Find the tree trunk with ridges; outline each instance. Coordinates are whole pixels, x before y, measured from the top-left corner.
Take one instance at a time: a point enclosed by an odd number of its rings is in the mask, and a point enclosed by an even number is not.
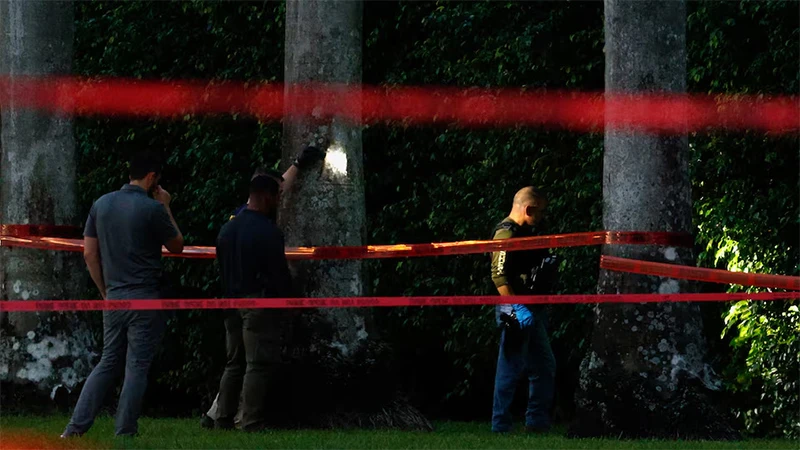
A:
[[[570,431],[575,436],[698,438],[718,438],[733,436],[726,418],[710,406],[709,396],[721,386],[708,364],[702,319],[698,305],[689,303],[669,304],[598,305],[588,352],[581,367],[576,419]],[[603,222],[606,230],[691,232],[691,189],[687,134],[657,135],[629,129],[607,127],[605,137],[603,192],[604,205]],[[637,1],[605,0],[606,94],[613,95],[632,93],[684,93],[686,89],[685,3],[681,1]],[[694,291],[693,282],[607,271],[601,271],[598,286],[599,293],[673,293]],[[671,247],[606,245],[602,254],[653,261],[694,265],[692,249]],[[630,112],[607,107],[607,120]]]
[[[0,221],[5,224],[77,225],[75,146],[71,120],[67,117],[17,108],[14,99],[26,95],[14,81],[27,76],[57,76],[71,74],[73,30],[73,7],[72,2],[14,0],[0,2],[0,74],[7,82],[9,102],[2,106],[0,141],[3,156],[0,165]],[[9,401],[20,392],[34,386],[42,393],[51,394],[59,384],[71,389],[88,375],[91,364],[92,335],[77,315],[70,313],[9,313],[0,319],[0,379],[8,389],[4,389],[4,400]],[[80,295],[86,279],[80,256],[70,253],[3,247],[0,251],[0,287],[2,300],[73,299]]]
[[[326,160],[301,172],[293,188],[285,192],[279,219],[288,246],[357,246],[366,244],[366,223],[361,124],[337,114],[326,114],[334,106],[341,106],[345,98],[360,89],[362,65],[361,56],[362,5],[360,1],[290,1],[286,4],[285,107],[283,161],[285,169],[307,142],[320,138],[329,141]],[[399,396],[393,386],[389,352],[377,335],[369,309],[360,308],[311,310],[298,316],[289,353],[295,356],[292,371],[296,380],[303,378],[309,401],[298,415],[297,422],[318,426],[343,426],[407,428],[430,428],[428,421]],[[292,270],[301,294],[308,297],[363,296],[368,292],[364,263],[357,260],[292,263]],[[340,87],[330,96],[295,97],[297,90],[317,83],[331,83]],[[307,103],[313,106],[310,116],[297,113]]]

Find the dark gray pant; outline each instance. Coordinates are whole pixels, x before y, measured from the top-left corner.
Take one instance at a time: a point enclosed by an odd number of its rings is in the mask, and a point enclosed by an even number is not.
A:
[[[135,435],[138,431],[138,420],[141,410],[142,400],[147,384],[148,371],[164,332],[167,316],[161,311],[103,311],[104,343],[101,360],[91,373],[85,384],[65,433],[70,434],[82,434],[89,430],[101,408],[106,394],[124,368],[124,381],[117,409],[115,431],[117,435]]]
[[[281,362],[281,346],[288,328],[286,313],[280,310],[244,309],[237,311],[227,311],[225,320],[227,352],[227,363],[220,383],[219,398],[219,416],[216,422],[221,428],[231,428],[242,395],[242,428],[246,431],[256,431],[266,427],[267,417],[266,393],[275,368]]]

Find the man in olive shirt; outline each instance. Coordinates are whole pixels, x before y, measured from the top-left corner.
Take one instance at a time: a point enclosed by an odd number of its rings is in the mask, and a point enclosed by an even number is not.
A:
[[[292,296],[291,279],[285,255],[284,238],[274,221],[280,198],[278,182],[269,176],[257,176],[251,180],[249,201],[246,209],[222,227],[217,240],[217,258],[220,267],[224,296],[228,298],[276,298]],[[267,419],[265,397],[267,387],[276,365],[280,363],[283,326],[284,318],[280,311],[265,309],[243,309],[238,311],[240,320],[225,319],[226,339],[229,349],[229,358],[220,383],[218,417],[215,421],[215,427],[232,430],[240,396],[242,397],[242,428],[246,431],[258,431],[265,428]]]
[[[117,191],[104,195],[94,203],[87,219],[84,234],[84,257],[91,276],[103,299],[113,300],[130,299],[152,299],[160,297],[161,262],[162,244],[172,253],[182,253],[183,239],[169,208],[171,195],[160,187],[161,160],[155,153],[144,152],[134,156],[130,162],[130,182]],[[103,312],[104,341],[101,360],[86,380],[72,418],[61,437],[82,435],[91,427],[103,404],[105,395],[124,367],[125,376],[117,410],[115,431],[117,435],[135,435],[139,431],[137,423],[146,386],[149,368],[162,337],[166,322],[163,311],[121,311]]]
[[[508,432],[512,428],[510,409],[516,387],[522,376],[527,376],[529,383],[529,394],[526,415],[526,431],[544,431],[550,427],[549,413],[554,391],[555,361],[547,334],[545,312],[542,307],[513,304],[513,298],[509,298],[510,303],[496,306],[496,317],[498,325],[503,329],[497,365],[494,393],[492,427],[493,432]],[[492,253],[491,277],[501,296],[544,294],[549,290],[555,259],[545,250],[511,252],[501,251]],[[546,199],[531,187],[526,187],[516,193],[510,215],[494,228],[493,239],[505,239],[535,235],[532,227],[541,221],[546,205]]]

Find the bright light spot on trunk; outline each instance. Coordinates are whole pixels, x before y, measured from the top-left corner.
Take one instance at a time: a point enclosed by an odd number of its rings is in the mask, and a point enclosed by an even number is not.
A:
[[[343,148],[339,145],[333,144],[327,150],[325,158],[325,167],[332,171],[334,175],[347,176],[347,156]]]

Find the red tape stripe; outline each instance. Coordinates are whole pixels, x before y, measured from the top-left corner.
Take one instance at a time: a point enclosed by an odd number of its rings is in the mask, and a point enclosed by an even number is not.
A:
[[[777,275],[745,273],[741,272],[732,272],[724,270],[693,267],[629,259],[603,255],[601,258],[600,267],[607,270],[674,278],[719,283],[723,283],[795,290],[800,290],[800,277]]]
[[[355,297],[333,298],[263,298],[169,300],[165,299],[69,301],[0,301],[0,312],[75,311],[117,310],[162,310],[251,308],[264,309],[287,308],[339,308],[374,307],[462,306],[495,305],[509,302],[507,298],[496,296],[440,296],[436,297]],[[513,302],[525,304],[570,304],[623,303],[681,302],[707,302],[749,300],[769,301],[783,299],[800,299],[800,292],[783,292],[779,293],[697,293],[671,294],[610,294],[515,296]]]
[[[800,129],[800,98],[793,96],[766,98],[745,95],[729,96],[662,94],[612,96],[602,93],[570,92],[529,92],[511,89],[461,89],[446,87],[405,87],[385,88],[372,86],[312,85],[292,85],[288,91],[292,101],[286,102],[284,85],[223,82],[208,83],[195,80],[152,81],[112,78],[105,79],[25,77],[0,77],[0,108],[13,103],[14,108],[25,108],[77,115],[103,115],[134,117],[182,117],[188,114],[239,114],[257,117],[261,120],[279,120],[285,115],[341,117],[365,123],[395,121],[410,124],[456,123],[474,127],[499,126],[553,126],[581,132],[593,132],[609,127],[631,128],[666,133],[701,131],[711,127],[745,130],[750,129],[780,133],[794,133]]]
[[[286,257],[291,260],[368,259],[457,255],[483,253],[506,250],[510,251],[585,246],[608,244],[629,245],[651,245],[689,247],[693,245],[692,236],[686,233],[619,231],[600,231],[519,238],[500,240],[465,241],[438,243],[381,245],[342,247],[323,246],[317,247],[291,247],[286,249]],[[30,236],[26,237],[12,236],[0,236],[0,246],[83,252],[83,241],[79,239],[68,239]],[[215,247],[187,246],[182,254],[176,255],[163,250],[163,256],[170,257],[213,259],[215,255]]]
[[[683,233],[657,232],[643,232],[602,231],[592,232],[528,237],[500,240],[451,242],[445,243],[384,245],[353,247],[298,247],[286,249],[287,258],[293,260],[352,259],[367,259],[436,256],[482,253],[505,250],[524,250],[609,244],[634,245],[691,246],[691,236]],[[626,259],[602,255],[600,265],[602,269],[701,281],[800,290],[800,277],[743,273]],[[83,240],[46,237],[14,237],[0,236],[0,246],[83,252]],[[164,251],[163,256],[204,259],[214,259],[215,248],[188,246],[180,256]]]
[[[63,225],[59,225],[3,224],[0,227],[0,237],[17,237],[24,238],[33,236],[38,237],[76,238],[82,238],[82,228],[75,226]]]

